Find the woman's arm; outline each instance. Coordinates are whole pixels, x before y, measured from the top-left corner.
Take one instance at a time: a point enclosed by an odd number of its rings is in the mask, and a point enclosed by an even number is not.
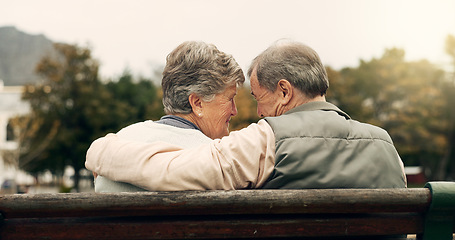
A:
[[[87,153],[86,168],[112,180],[126,182],[154,191],[171,191],[186,190],[231,189],[257,188],[263,185],[273,170],[275,157],[275,138],[272,130],[266,121],[262,120],[256,124],[252,124],[246,128],[239,131],[233,131],[229,136],[219,139],[212,140],[209,144],[204,144],[196,148],[184,149],[168,143],[161,142],[147,143],[124,140],[114,134],[110,134],[93,142]]]

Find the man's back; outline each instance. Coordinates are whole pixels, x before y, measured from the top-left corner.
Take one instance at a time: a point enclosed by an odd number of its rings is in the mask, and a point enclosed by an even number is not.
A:
[[[406,186],[402,163],[390,137],[385,130],[378,127],[353,120],[346,114],[330,103],[324,102],[313,102],[302,105],[285,114],[278,117],[265,118],[271,126],[275,134],[276,147],[275,168],[264,188],[289,188],[293,189],[304,188],[401,188]]]

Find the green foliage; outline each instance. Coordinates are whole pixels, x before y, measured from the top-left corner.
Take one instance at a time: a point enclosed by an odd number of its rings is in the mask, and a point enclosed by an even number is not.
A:
[[[30,123],[38,122],[35,133],[27,139],[23,139],[29,147],[21,154],[20,165],[24,170],[35,173],[48,169],[57,174],[62,174],[65,165],[70,164],[77,171],[83,167],[82,159],[90,141],[96,131],[92,128],[90,116],[85,115],[85,107],[91,98],[105,95],[102,86],[98,80],[98,63],[91,58],[89,49],[63,44],[55,44],[56,50],[61,54],[59,59],[53,59],[46,57],[37,65],[37,72],[46,79],[35,86],[28,86],[23,98],[30,101],[32,111]]]
[[[447,54],[451,57],[452,61],[452,71],[446,74],[447,76],[447,80],[443,86],[443,94],[447,103],[446,115],[449,122],[446,130],[448,137],[448,145],[446,149],[446,153],[442,159],[437,173],[437,179],[446,179],[447,174],[451,179],[455,179],[455,154],[454,150],[455,146],[455,37],[449,34],[446,39],[445,46],[445,50]]]
[[[257,122],[259,119],[256,109],[256,102],[251,94],[250,88],[244,86],[239,88],[238,87],[236,98],[235,96],[235,101],[238,113],[238,114],[231,119],[229,127],[231,131],[234,130],[238,130],[248,126],[249,124]]]
[[[80,169],[84,168],[85,156],[87,150],[92,141],[109,132],[116,132],[121,128],[133,122],[145,120],[146,117],[162,114],[162,110],[155,113],[147,112],[160,107],[158,92],[150,80],[142,79],[136,84],[130,74],[124,74],[117,83],[102,84],[98,78],[98,63],[91,56],[90,49],[66,44],[55,44],[55,48],[61,55],[56,60],[46,56],[37,66],[37,71],[45,80],[35,85],[28,86],[22,97],[29,101],[33,112],[28,116],[16,119],[16,124],[22,127],[23,133],[19,139],[21,143],[21,149],[19,161],[19,167],[33,174],[49,170],[57,175],[62,175],[66,165],[71,165],[76,171],[75,182],[78,183]]]
[[[448,124],[447,111],[448,104],[443,94],[445,83],[444,72],[425,60],[414,62],[406,62],[404,58],[404,51],[399,49],[387,49],[381,58],[368,61],[361,61],[358,68],[344,68],[338,73],[330,69],[328,71],[331,84],[331,89],[328,95],[329,100],[337,103],[340,108],[345,110],[355,119],[383,127],[390,133],[398,150],[406,165],[420,165],[435,172],[438,166],[436,159],[441,159],[444,154],[448,144],[446,132]]]
[[[72,187],[68,187],[62,184],[63,185],[60,185],[59,189],[59,193],[70,193],[72,189]]]
[[[113,97],[120,104],[125,104],[130,107],[122,113],[127,115],[128,121],[121,123],[127,125],[135,122],[142,121],[146,119],[157,120],[164,114],[163,107],[161,100],[160,92],[152,82],[151,80],[143,79],[136,81],[128,70],[125,70],[123,74],[117,82],[110,81],[106,86]]]

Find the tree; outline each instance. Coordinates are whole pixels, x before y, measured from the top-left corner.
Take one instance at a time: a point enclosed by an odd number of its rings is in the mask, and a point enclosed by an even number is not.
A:
[[[110,81],[106,86],[108,90],[117,101],[131,106],[124,114],[128,115],[128,117],[122,119],[127,119],[126,122],[119,123],[119,125],[128,124],[140,121],[149,120],[158,120],[164,113],[160,92],[153,83],[155,81],[148,79],[140,78],[139,81],[135,80],[130,71],[127,68],[120,77],[118,81]]]
[[[135,82],[131,74],[126,70],[117,82],[111,82],[104,84],[98,79],[98,62],[91,57],[91,52],[89,48],[65,44],[55,44],[54,46],[60,54],[59,58],[44,57],[37,66],[37,71],[45,80],[34,85],[27,86],[23,98],[29,101],[32,109],[31,115],[16,119],[16,125],[21,126],[22,132],[19,137],[20,147],[19,167],[33,174],[49,170],[57,176],[62,175],[67,164],[75,169],[74,183],[77,191],[80,178],[79,171],[84,168],[86,151],[94,140],[110,132],[116,132],[123,127],[134,122],[141,121],[152,118],[157,118],[163,114],[163,108],[157,90],[151,80],[143,79]]]
[[[425,60],[413,62],[406,62],[404,58],[405,54],[403,50],[394,48],[386,50],[381,58],[374,58],[370,61],[360,61],[359,67],[342,69],[338,74],[329,68],[328,72],[331,83],[328,99],[337,103],[341,109],[345,110],[355,119],[380,126],[388,130],[401,156],[407,165],[419,165],[423,166],[434,174],[447,146],[446,130],[448,123],[445,110],[446,102],[443,96],[444,72]]]
[[[45,79],[34,85],[27,86],[22,98],[29,100],[32,111],[30,115],[24,118],[21,122],[26,132],[23,134],[24,138],[20,139],[21,147],[19,166],[23,169],[33,174],[49,170],[57,176],[62,175],[66,166],[71,165],[75,171],[75,188],[78,189],[79,177],[79,172],[84,166],[86,151],[93,140],[108,131],[112,131],[115,126],[110,119],[116,119],[121,112],[129,107],[125,105],[114,105],[110,94],[101,83],[98,78],[98,62],[91,57],[90,49],[78,46],[58,43],[53,45],[60,55],[58,58],[44,57],[37,66],[36,70]]]
[[[445,52],[451,57],[452,61],[452,72],[447,75],[447,80],[444,84],[443,89],[443,94],[445,98],[447,105],[446,111],[447,115],[448,123],[447,131],[448,147],[447,147],[443,158],[437,172],[437,179],[445,179],[448,174],[453,180],[455,177],[455,164],[453,163],[455,159],[455,153],[452,151],[455,146],[455,37],[449,34],[446,39],[445,46]]]

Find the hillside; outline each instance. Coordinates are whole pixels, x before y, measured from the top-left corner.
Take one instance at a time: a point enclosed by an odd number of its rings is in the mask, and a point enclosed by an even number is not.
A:
[[[36,64],[40,61],[42,57],[53,53],[54,51],[51,40],[47,39],[44,35],[30,35],[19,30],[12,26],[0,27],[0,79],[3,80],[5,86],[22,85],[28,83],[33,83],[39,80],[39,76],[35,73]]]

